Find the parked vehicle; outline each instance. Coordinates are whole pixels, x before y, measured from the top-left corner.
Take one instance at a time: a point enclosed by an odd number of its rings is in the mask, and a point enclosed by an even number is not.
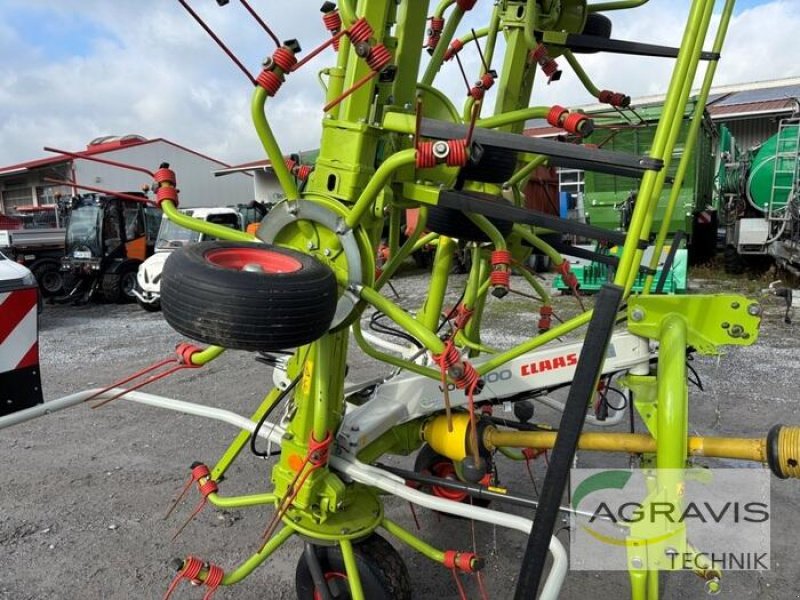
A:
[[[211,239],[203,234],[185,229],[164,217],[159,228],[153,255],[146,259],[138,268],[135,285],[132,292],[137,302],[145,311],[160,311],[160,292],[161,274],[165,263],[173,250],[204,240]],[[181,211],[188,215],[211,223],[223,225],[243,231],[245,224],[245,220],[240,212],[235,209],[227,208],[209,208],[187,209]]]
[[[139,265],[152,254],[161,214],[160,210],[140,202],[107,195],[86,194],[72,198],[70,218],[66,229],[65,254],[62,265],[68,297],[77,301],[86,301],[96,294],[107,302],[127,302],[135,300],[133,292]],[[146,197],[137,191],[126,195]]]
[[[29,268],[37,280],[42,296],[54,296],[63,292],[64,278],[61,269],[61,260],[64,254],[66,208],[59,206],[52,205],[37,207],[27,207],[18,209],[9,215],[0,215],[0,248],[8,258]]]

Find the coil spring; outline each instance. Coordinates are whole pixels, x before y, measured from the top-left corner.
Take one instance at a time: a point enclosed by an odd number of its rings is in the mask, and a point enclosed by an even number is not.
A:
[[[574,112],[565,117],[562,127],[570,133],[572,133],[580,135],[585,123],[587,120],[586,116],[578,112]]]
[[[273,71],[272,70],[264,69],[259,75],[256,80],[257,84],[259,85],[267,91],[268,96],[273,97],[278,91],[283,83],[283,78]]]
[[[330,12],[323,14],[323,22],[326,28],[334,36],[340,32],[342,24],[341,17],[338,9],[335,9]],[[339,40],[338,38],[333,41],[333,47],[337,52],[339,48]]]
[[[348,30],[347,34],[353,44],[354,45],[368,41],[373,34],[373,29],[367,20],[363,17],[354,22]]]
[[[456,38],[450,44],[444,55],[443,60],[448,61],[452,59],[455,55],[459,53],[464,46],[463,42],[460,39]]]
[[[297,59],[294,53],[289,49],[285,47],[280,47],[275,50],[272,56],[273,63],[285,73],[289,73],[297,62]]]
[[[375,72],[379,72],[382,70],[391,62],[392,58],[391,54],[387,48],[382,44],[377,44],[371,48],[369,53],[365,60],[370,68]]]
[[[430,17],[430,26],[428,30],[428,36],[425,47],[429,49],[432,52],[438,44],[444,27],[445,21],[442,17]]]
[[[554,105],[548,113],[547,118],[547,122],[553,127],[560,127],[561,125],[562,118],[568,113],[567,109],[562,106],[558,105]]]
[[[160,167],[154,174],[154,179],[156,183],[168,182],[174,185],[176,180],[176,176],[174,171],[166,167]]]

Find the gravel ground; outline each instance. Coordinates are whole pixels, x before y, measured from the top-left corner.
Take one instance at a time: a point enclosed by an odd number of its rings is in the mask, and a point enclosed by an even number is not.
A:
[[[228,425],[120,401],[93,412],[83,405],[0,432],[0,481],[0,598],[12,600],[70,598],[161,598],[172,576],[168,559],[190,553],[232,568],[255,550],[271,511],[261,508],[227,511],[205,509],[174,543],[169,537],[194,504],[189,500],[168,523],[161,517],[186,477],[188,464],[198,459],[212,465],[235,433]],[[46,398],[53,399],[78,390],[112,382],[169,354],[179,338],[158,314],[147,313],[133,305],[47,306],[41,317],[41,365]],[[796,384],[798,343],[797,326],[783,324],[781,306],[768,298],[761,338],[755,347],[732,350],[721,359],[699,358],[694,363],[707,389],[691,393],[691,428],[697,434],[762,435],[774,422],[792,422],[798,397]],[[205,369],[181,373],[149,388],[150,392],[226,408],[245,415],[253,411],[271,382],[270,369],[254,361],[251,354],[230,351]],[[735,600],[799,598],[800,568],[794,558],[800,482],[775,480],[773,486],[772,571],[728,574],[723,579],[723,594]],[[525,539],[523,535],[478,524],[474,529],[478,552],[489,559],[485,575],[490,598],[511,598]],[[226,598],[294,598],[294,570],[301,547],[293,540],[244,582],[216,596]],[[531,301],[515,296],[488,305],[486,343],[506,346],[522,340],[536,324]],[[450,574],[404,547],[396,546],[408,565],[417,598],[445,600],[459,598]],[[624,598],[629,592],[625,573],[571,572],[563,591],[563,598]],[[434,543],[468,549],[473,545],[470,524],[417,509],[422,535]],[[245,453],[229,472],[224,489],[229,494],[262,491],[268,483],[269,466]],[[664,598],[694,598],[702,596],[702,583],[690,574],[675,574],[665,579]],[[418,305],[425,293],[424,277],[418,271],[399,278],[395,285],[408,306]],[[500,461],[502,482],[521,493],[535,493],[523,468]],[[410,529],[415,527],[408,505],[391,498],[385,501],[388,515]],[[350,379],[369,378],[381,368],[354,352]],[[759,285],[740,279],[722,282],[708,280],[694,286],[706,289],[757,289]],[[581,466],[624,464],[625,459],[581,455]],[[577,311],[573,298],[559,297],[557,311],[563,318]],[[174,598],[201,598],[200,590],[181,588]],[[533,469],[540,486],[545,466],[536,462]],[[553,420],[554,415],[542,409],[536,418]],[[478,597],[474,582],[469,583],[469,597]],[[410,459],[398,459],[397,464],[410,465]]]

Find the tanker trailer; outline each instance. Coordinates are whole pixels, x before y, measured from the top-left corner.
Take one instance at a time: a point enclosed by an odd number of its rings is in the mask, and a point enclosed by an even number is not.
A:
[[[794,117],[781,121],[778,132],[759,145],[745,151],[738,150],[735,140],[726,127],[721,128],[719,144],[719,163],[717,175],[717,198],[720,220],[726,231],[725,272],[736,274],[743,272],[748,260],[759,256],[772,258],[778,267],[800,276],[800,195],[798,188],[800,169],[800,118]]]

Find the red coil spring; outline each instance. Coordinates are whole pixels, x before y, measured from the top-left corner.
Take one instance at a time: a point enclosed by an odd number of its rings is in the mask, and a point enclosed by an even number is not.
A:
[[[430,22],[430,26],[428,30],[428,36],[425,47],[433,51],[436,47],[441,37],[445,22],[444,18],[438,17],[431,17]]]
[[[285,73],[289,73],[297,62],[297,59],[294,53],[289,49],[285,47],[278,47],[272,55],[272,62],[281,69]]]
[[[174,185],[176,181],[176,175],[174,171],[166,167],[162,167],[157,170],[154,174],[154,179],[156,183],[168,182]]]
[[[471,10],[476,4],[477,0],[456,0],[457,6],[465,12]]]
[[[178,192],[177,188],[170,186],[161,186],[156,191],[156,203],[160,206],[161,203],[167,200],[172,201],[175,206],[178,207]]]
[[[367,20],[363,17],[353,23],[347,32],[347,34],[351,41],[354,45],[359,43],[368,41],[373,34],[373,29]]]
[[[284,80],[278,74],[273,71],[264,69],[259,75],[256,80],[258,84],[267,91],[268,96],[272,97],[276,94],[282,85]]]
[[[568,115],[564,120],[562,126],[568,132],[580,135],[587,118],[583,113],[573,112]]]
[[[551,306],[547,305],[541,306],[539,311],[540,315],[540,318],[538,322],[538,330],[541,332],[549,330],[552,324],[552,320],[553,310]]]
[[[548,58],[546,60],[540,63],[543,72],[548,78],[552,78],[558,71],[558,65],[556,61],[552,59]]]
[[[492,266],[498,266],[502,265],[507,267],[511,265],[512,259],[512,255],[510,251],[506,250],[494,250],[491,254],[491,262]]]
[[[392,58],[391,54],[387,48],[382,44],[377,44],[371,48],[366,60],[367,64],[373,71],[378,72],[382,70],[391,62]]]
[[[301,165],[296,168],[296,177],[301,180],[305,181],[313,170],[313,166],[309,165]]]
[[[430,168],[435,166],[437,162],[436,156],[434,155],[433,148],[434,142],[430,141],[418,143],[416,157],[416,168]]]
[[[457,348],[450,341],[445,345],[445,350],[440,354],[431,356],[435,361],[444,371],[457,364],[461,361],[461,358]]]
[[[562,275],[562,279],[567,286],[571,288],[575,288],[578,286],[578,282],[577,278],[571,271],[571,267],[568,261],[564,260],[557,268],[557,271]]]
[[[530,54],[531,58],[538,63],[540,63],[548,58],[548,53],[547,49],[543,44],[539,44]]]
[[[598,101],[617,107],[627,107],[630,103],[630,97],[622,93],[610,91],[611,90],[602,90],[598,96]]]
[[[551,126],[556,127],[560,127],[562,118],[568,113],[568,110],[562,106],[558,105],[554,105],[550,110],[547,115],[547,121]]]
[[[333,36],[339,33],[341,30],[342,23],[340,14],[337,8],[330,12],[323,14],[323,21],[325,26]],[[337,37],[333,42],[333,47],[337,52],[339,48],[339,40]]]
[[[448,550],[444,552],[444,558],[443,565],[449,569],[458,569],[467,573],[472,573],[473,571],[472,565],[476,555],[470,552],[464,552],[460,553],[454,550]]]
[[[292,173],[297,165],[297,162],[294,160],[290,158],[286,158],[285,160],[285,164],[287,168]]]
[[[477,385],[480,379],[479,375],[472,364],[467,361],[463,361],[462,366],[463,374],[457,379],[453,381],[457,389],[473,390]]]
[[[510,271],[499,271],[492,271],[490,275],[490,284],[494,287],[501,287],[508,288],[510,285]]]
[[[223,569],[216,565],[210,564],[208,566],[208,572],[205,579],[204,585],[208,588],[208,592],[204,595],[203,600],[211,600],[217,589],[221,584],[224,577],[224,573]]]
[[[456,315],[454,321],[455,328],[458,330],[463,330],[466,326],[474,312],[474,310],[471,310],[462,304],[459,304],[456,311]]]
[[[459,53],[464,46],[463,42],[460,39],[456,38],[450,44],[444,55],[443,60],[448,61],[452,59],[457,53]]]
[[[309,439],[308,450],[308,462],[313,465],[322,465],[328,461],[330,448],[333,440],[332,434],[329,431],[327,435],[322,441],[317,441],[312,433]]]
[[[454,140],[448,140],[449,153],[446,158],[446,165],[453,167],[461,167],[466,165],[468,158],[467,154],[466,141],[465,139],[458,139]]]

